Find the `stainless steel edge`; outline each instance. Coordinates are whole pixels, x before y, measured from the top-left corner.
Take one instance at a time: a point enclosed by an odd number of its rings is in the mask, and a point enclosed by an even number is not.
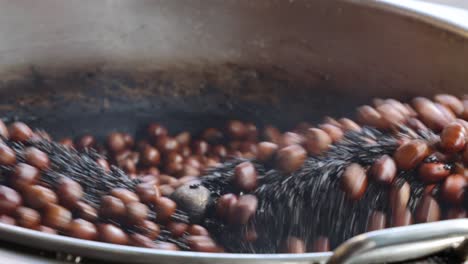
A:
[[[364,263],[370,263],[363,261],[366,259],[373,262],[385,262],[391,260],[396,251],[395,247],[405,248],[405,258],[401,260],[416,258],[436,253],[443,249],[456,246],[468,238],[468,219],[456,219],[423,224],[418,224],[406,227],[392,228],[371,232],[357,236],[344,243],[336,249],[333,256],[329,259],[328,264],[335,264]],[[378,255],[374,254],[372,259],[367,255],[376,250],[380,250]],[[423,248],[420,244],[427,241]]]

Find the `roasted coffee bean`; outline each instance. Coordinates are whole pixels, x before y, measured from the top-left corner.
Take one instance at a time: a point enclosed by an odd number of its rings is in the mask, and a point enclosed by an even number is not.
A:
[[[392,226],[394,227],[405,226],[413,224],[413,218],[411,212],[407,209],[402,209],[404,210],[399,210],[393,211],[392,220]]]
[[[102,169],[106,172],[110,172],[110,166],[108,162],[104,158],[100,158],[96,160],[96,163],[102,167]]]
[[[441,104],[437,103],[435,103],[435,105],[444,116],[449,123],[455,121],[456,117],[456,115],[447,107]]]
[[[267,126],[264,128],[263,135],[263,136],[266,141],[274,143],[278,145],[281,144],[281,132],[276,128],[272,126]]]
[[[332,139],[327,132],[324,131],[320,129],[315,128],[311,128],[306,131],[305,138],[306,138],[305,143],[305,147],[309,155],[319,155],[323,153],[324,151],[328,150],[330,146],[332,143]]]
[[[158,139],[156,145],[158,149],[161,153],[167,154],[171,153],[176,152],[179,150],[179,145],[178,141],[171,137],[167,136],[166,136]]]
[[[434,191],[436,186],[436,184],[432,184],[430,185],[426,185],[426,187],[424,189],[424,194],[427,195],[432,195],[432,196],[434,195]]]
[[[257,208],[258,202],[256,196],[248,194],[249,195],[242,195],[235,204],[231,207],[230,208],[228,220],[230,223],[243,225],[247,223],[251,217],[255,214]]]
[[[14,122],[9,126],[8,133],[10,137],[10,139],[14,141],[25,142],[32,138],[33,134],[33,131],[25,124],[21,122]]]
[[[161,156],[158,150],[157,149],[150,146],[146,146],[143,150],[140,155],[141,157],[141,163],[147,166],[155,166],[159,165],[161,158]]]
[[[39,227],[41,221],[41,217],[39,213],[35,210],[27,207],[20,207],[16,209],[15,216],[17,225],[27,228],[31,229],[35,229]]]
[[[35,209],[40,209],[44,208],[47,204],[52,203],[56,204],[58,200],[56,194],[51,190],[45,187],[38,185],[33,185],[25,189],[24,195],[25,203],[27,204],[31,207]]]
[[[330,137],[334,143],[338,142],[342,139],[344,135],[343,131],[339,127],[329,124],[323,124],[319,126],[319,128],[327,133]]]
[[[276,143],[266,142],[260,142],[257,146],[257,159],[262,162],[267,162],[271,160],[274,156],[275,155],[277,150],[278,150],[278,145],[274,144]]]
[[[124,245],[128,244],[129,240],[128,236],[123,230],[116,226],[112,224],[99,224],[98,226],[98,230],[99,238],[101,241],[115,244],[119,244]]]
[[[258,234],[254,228],[250,228],[246,230],[244,236],[245,241],[252,242],[256,241],[258,238]]]
[[[341,125],[341,128],[345,131],[350,131],[359,132],[362,130],[360,126],[356,123],[350,119],[346,118],[342,118],[338,120]]]
[[[383,122],[385,122],[388,127],[394,126],[398,126],[404,123],[406,119],[406,117],[397,109],[391,104],[387,103],[385,103],[375,108],[380,115],[381,115]]]
[[[229,137],[233,139],[242,139],[246,137],[247,135],[247,129],[245,125],[240,121],[236,120],[232,120],[228,122],[226,126],[226,132]]]
[[[406,181],[402,183],[394,183],[390,190],[389,194],[389,198],[390,206],[391,207],[393,211],[400,211],[406,209],[411,193],[411,187]]]
[[[181,147],[188,146],[190,144],[191,138],[191,134],[189,132],[185,131],[178,134],[174,137],[175,139]]]
[[[176,222],[171,222],[167,224],[167,228],[171,233],[174,237],[181,237],[188,229],[188,224]]]
[[[49,168],[50,164],[50,161],[48,155],[44,152],[34,147],[29,147],[25,149],[25,158],[27,163],[41,170],[45,170]]]
[[[463,175],[455,174],[448,177],[447,177],[441,187],[441,196],[443,200],[454,205],[461,205],[463,202],[464,197],[465,193],[465,188],[467,185],[467,177],[466,179]]]
[[[459,116],[463,113],[464,109],[463,103],[459,99],[452,95],[446,94],[439,94],[434,96],[434,100],[438,103],[439,103],[447,107],[452,111],[458,116]]]
[[[409,170],[416,167],[420,163],[429,155],[429,148],[427,144],[423,141],[419,140],[412,140],[401,145],[395,152],[394,155],[394,159],[398,167],[403,170]]]
[[[208,128],[204,130],[201,136],[201,138],[211,144],[217,144],[221,142],[224,136],[222,132],[219,129],[215,128]]]
[[[357,109],[357,120],[361,123],[365,125],[381,129],[386,128],[387,128],[387,126],[380,113],[374,108],[370,106],[366,105],[365,105],[358,108]]]
[[[96,222],[98,218],[98,214],[96,209],[82,201],[78,201],[75,207],[76,214],[81,218],[88,221],[92,222]]]
[[[194,224],[195,225],[190,225],[187,230],[188,233],[193,236],[209,236],[209,233],[207,229],[206,229],[202,226]]]
[[[226,194],[222,196],[217,200],[216,209],[216,210],[218,217],[222,218],[226,218],[229,216],[229,212],[232,207],[237,203],[238,199],[236,195],[232,194]]]
[[[233,181],[236,186],[241,190],[246,191],[251,191],[255,189],[257,185],[257,173],[255,168],[252,163],[248,162],[242,162],[235,167]]]
[[[139,232],[152,240],[154,240],[159,236],[160,232],[160,226],[155,223],[149,220],[143,220],[137,225]]]
[[[90,135],[85,135],[83,136],[77,140],[76,145],[77,148],[81,150],[93,148],[96,146],[96,141],[94,137]]]
[[[341,187],[349,197],[353,200],[358,200],[362,198],[365,193],[368,183],[366,172],[363,167],[356,163],[352,163],[346,168],[341,177]]]
[[[155,141],[156,140],[159,138],[161,138],[167,136],[168,132],[167,129],[159,124],[155,123],[153,123],[149,125],[147,129],[147,133],[150,138]]]
[[[463,218],[467,218],[468,216],[467,212],[465,209],[457,207],[453,207],[447,210],[445,219],[452,219]]]
[[[147,206],[139,202],[130,202],[125,205],[126,209],[126,217],[130,223],[136,224],[141,222],[147,218],[148,216],[149,210]]]
[[[419,202],[418,206],[416,208],[415,215],[415,219],[416,221],[421,223],[428,222],[432,222],[440,220],[440,214],[441,216],[440,208],[437,202],[433,197],[429,196],[424,196]]]
[[[12,149],[2,142],[0,142],[0,165],[4,165],[9,166],[14,165],[16,162],[16,155],[14,151]]]
[[[107,138],[107,145],[109,150],[114,153],[119,153],[123,151],[127,148],[127,142],[126,142],[123,134],[118,132],[113,132],[109,134]]]
[[[5,124],[1,119],[0,122],[0,137],[2,137],[6,139],[9,139],[9,134],[8,129]]]
[[[246,124],[245,122],[246,132],[246,139],[249,141],[257,141],[258,139],[258,130],[256,125],[252,123],[248,122]]]
[[[216,145],[212,147],[211,152],[214,155],[218,157],[223,159],[226,158],[227,154],[227,150],[225,146],[221,145]]]
[[[394,160],[389,156],[387,155],[382,156],[382,157],[375,161],[371,168],[370,173],[372,179],[378,183],[384,184],[387,185],[392,183],[396,176],[397,170],[396,164]]]
[[[284,147],[292,145],[302,145],[303,141],[304,143],[304,138],[300,135],[296,133],[291,132],[287,132],[283,134],[282,139],[282,147]]]
[[[15,167],[14,171],[11,175],[9,180],[10,180],[11,187],[12,186],[18,190],[23,190],[28,186],[33,185],[37,183],[40,177],[40,173],[38,169],[32,166],[25,163],[18,163]]]
[[[284,243],[283,244],[282,248],[281,253],[288,253],[299,254],[304,253],[306,252],[306,248],[305,244],[303,240],[297,237],[288,237]]]
[[[129,235],[129,244],[133,246],[140,247],[151,248],[155,248],[156,246],[154,242],[149,238],[143,235],[134,233]]]
[[[57,230],[43,225],[42,225],[37,228],[38,231],[50,234],[58,234]]]
[[[442,148],[443,149],[448,152],[451,153],[460,151],[464,149],[466,143],[465,136],[466,138],[466,133],[465,128],[461,125],[457,123],[451,123],[451,124],[445,127],[444,128],[440,136],[441,140],[440,144]]]
[[[0,223],[10,225],[16,225],[16,220],[14,218],[7,215],[0,215]]]
[[[165,242],[159,241],[155,243],[155,248],[161,250],[175,251],[179,251],[180,250],[178,246],[173,243],[167,242]]]
[[[386,216],[384,212],[380,211],[374,211],[369,217],[368,223],[367,226],[367,231],[373,231],[383,229],[386,227]]]
[[[125,203],[120,199],[113,196],[106,195],[101,198],[101,202],[100,206],[99,215],[104,218],[109,218],[119,220],[124,218],[126,214],[126,210]]]
[[[441,163],[423,163],[419,168],[418,170],[419,178],[423,181],[427,183],[431,183],[438,182],[443,180],[449,176],[451,171],[449,166],[445,164]]]
[[[14,190],[6,186],[0,185],[0,215],[5,214],[10,214],[14,212],[22,203],[22,199],[20,195]]]
[[[157,198],[161,196],[161,194],[159,190],[154,184],[148,183],[140,183],[135,187],[135,191],[139,198],[143,203],[151,204],[155,202]]]
[[[177,205],[174,201],[166,197],[160,197],[156,200],[155,204],[156,218],[158,221],[165,222],[169,220],[171,216],[175,213]]]
[[[159,186],[159,189],[161,193],[161,195],[167,197],[171,195],[175,190],[173,187],[167,184]]]
[[[47,204],[44,210],[43,217],[43,223],[47,226],[60,230],[66,230],[68,227],[72,219],[72,215],[70,211],[59,205],[50,203],[48,204]]]
[[[425,125],[437,132],[441,130],[450,122],[441,110],[431,101],[426,98],[421,97],[417,97],[412,100],[412,104],[414,108]]]
[[[89,240],[96,240],[98,237],[98,232],[96,227],[94,224],[83,219],[75,219],[70,222],[67,232],[68,235],[77,238]]]
[[[125,204],[132,202],[139,202],[139,199],[137,195],[133,192],[129,190],[122,188],[114,188],[116,189],[112,189],[110,193],[111,195],[118,198]]]
[[[406,123],[408,127],[416,131],[424,131],[428,130],[427,126],[418,119],[416,118],[409,118]]]
[[[79,200],[83,197],[84,193],[82,188],[80,184],[75,181],[71,179],[66,177],[62,177],[59,181],[58,183],[57,190],[57,194],[62,205],[63,204],[65,207],[70,208],[74,208]]]
[[[208,153],[209,146],[207,142],[202,140],[197,140],[193,142],[192,146],[192,150],[195,155],[206,155],[207,151]]]
[[[330,251],[330,245],[328,237],[323,236],[319,236],[314,242],[312,248],[313,252],[326,252]]]
[[[278,169],[286,173],[291,173],[295,171],[301,167],[306,160],[307,154],[305,150],[300,146],[296,145],[292,145],[281,149],[278,151],[276,159]]]
[[[188,236],[187,239],[188,246],[189,246],[191,250],[199,252],[218,252],[219,250],[218,246],[216,244],[210,237],[204,236]]]

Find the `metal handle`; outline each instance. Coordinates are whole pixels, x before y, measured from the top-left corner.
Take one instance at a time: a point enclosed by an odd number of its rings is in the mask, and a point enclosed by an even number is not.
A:
[[[417,258],[436,253],[448,248],[454,248],[464,242],[468,237],[468,219],[456,219],[424,224],[420,224],[403,227],[392,228],[384,230],[371,232],[357,236],[345,242],[335,250],[333,256],[329,259],[328,264],[368,263],[382,261],[380,262],[399,261]]]

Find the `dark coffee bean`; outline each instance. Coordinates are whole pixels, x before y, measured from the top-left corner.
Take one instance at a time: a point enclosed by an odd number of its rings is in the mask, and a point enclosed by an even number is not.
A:
[[[206,229],[202,226],[194,224],[195,225],[190,225],[187,230],[188,233],[193,236],[209,236],[209,233],[207,229]]]
[[[330,251],[330,245],[328,237],[320,236],[314,241],[312,248],[313,252],[326,252]]]
[[[41,217],[39,213],[35,210],[27,207],[18,207],[15,213],[16,222],[19,226],[31,229],[35,229],[39,227],[41,221]]]
[[[348,131],[361,132],[362,130],[360,126],[356,123],[350,119],[346,118],[342,118],[338,120],[341,125],[341,127],[345,132]]]
[[[257,152],[257,146],[254,142],[244,141],[245,142],[241,142],[239,149],[242,153],[249,153],[256,154]]]
[[[465,209],[457,207],[453,207],[447,210],[445,219],[450,219],[467,218],[468,216],[467,212]]]
[[[94,224],[83,219],[75,219],[70,222],[67,234],[72,237],[89,240],[96,240],[98,237],[98,232],[96,227]]]
[[[156,140],[159,138],[166,137],[168,133],[167,129],[159,124],[155,123],[153,123],[148,126],[147,131],[148,135],[151,139],[155,141]]]
[[[232,120],[228,122],[226,126],[226,132],[229,137],[233,139],[242,139],[246,137],[247,135],[247,129],[245,125],[240,121],[236,120]]]
[[[190,144],[191,138],[191,134],[189,132],[185,131],[186,132],[182,132],[175,136],[175,140],[178,142],[179,146],[188,146]]]
[[[8,129],[5,124],[1,119],[0,122],[0,137],[2,137],[6,139],[9,139],[9,134]]]
[[[175,251],[179,251],[180,250],[178,246],[173,243],[167,242],[165,242],[159,241],[155,243],[155,248],[161,250]]]
[[[14,165],[16,162],[16,155],[14,151],[12,149],[2,142],[0,142],[0,165],[4,165],[9,166]]]
[[[214,155],[218,157],[223,159],[224,158],[227,156],[227,150],[225,146],[221,145],[216,145],[212,147],[211,152]]]
[[[271,160],[274,156],[275,155],[277,150],[278,150],[278,145],[274,143],[268,142],[260,142],[257,146],[257,159],[262,162],[267,162]]]
[[[236,195],[234,194],[229,193],[222,196],[217,200],[216,209],[216,210],[218,217],[223,218],[227,218],[229,214],[230,209],[237,203],[238,199]]]
[[[408,209],[404,209],[402,210],[397,210],[393,212],[392,219],[392,225],[393,227],[406,226],[413,224],[413,218],[411,213]]]
[[[341,180],[341,187],[349,197],[353,200],[358,200],[362,198],[367,188],[368,182],[366,172],[363,167],[356,163],[352,163],[346,168],[342,175]]]
[[[123,137],[126,147],[127,148],[131,148],[135,145],[135,141],[133,137],[128,133],[121,133]]]
[[[440,220],[440,214],[441,216],[440,208],[437,202],[433,197],[429,196],[424,196],[419,202],[418,206],[416,207],[415,216],[416,221],[421,223],[428,222],[432,222]]]
[[[90,135],[85,135],[83,136],[77,140],[76,145],[76,147],[80,150],[88,149],[93,148],[96,146],[96,141],[94,137]]]
[[[367,231],[373,231],[383,229],[386,227],[386,216],[384,212],[378,211],[374,211],[369,217],[368,223],[367,226]]]
[[[167,224],[167,228],[171,233],[174,237],[181,237],[188,229],[188,224],[176,222],[171,222]]]
[[[338,127],[333,125],[327,124],[322,124],[324,125],[320,125],[319,128],[327,133],[330,137],[334,143],[338,142],[343,138],[344,134],[342,130]]]
[[[127,148],[127,142],[126,142],[123,134],[118,132],[113,132],[109,134],[107,138],[107,145],[109,150],[114,153],[119,153],[123,151]]]
[[[466,136],[466,132],[463,126],[457,123],[451,123],[451,124],[445,127],[444,128],[440,136],[441,140],[440,144],[442,148],[443,149],[449,153],[458,152],[464,149],[466,142],[465,138]]]
[[[288,237],[282,246],[281,253],[298,254],[304,253],[306,252],[306,248],[305,244],[303,240],[297,237]]]
[[[0,215],[0,223],[10,225],[16,225],[16,220],[12,217],[5,215]]]
[[[215,128],[208,128],[204,130],[201,136],[201,138],[211,144],[216,144],[220,143],[223,139],[224,135],[223,134],[219,129]]]
[[[98,215],[97,210],[89,205],[82,201],[78,201],[75,207],[76,214],[81,218],[91,222],[96,222],[98,218]]]
[[[305,143],[305,147],[310,155],[319,155],[323,153],[324,151],[328,150],[330,146],[332,143],[332,139],[327,132],[324,131],[320,129],[315,128],[311,128],[306,131],[305,138],[306,138]]]
[[[110,172],[110,166],[106,159],[102,158],[100,158],[96,160],[96,163],[101,166],[104,171],[106,172]]]
[[[300,146],[296,145],[292,145],[281,149],[278,151],[276,161],[277,159],[277,168],[286,173],[291,173],[297,170],[302,166],[306,159],[307,155],[306,151]]]
[[[100,224],[99,223],[98,228],[99,239],[104,242],[124,245],[128,244],[129,240],[128,236],[123,230],[116,226],[112,224]]]
[[[373,127],[381,129],[387,128],[387,124],[386,123],[379,112],[374,108],[370,106],[366,105],[365,105],[358,108],[357,109],[357,120],[362,124]]]
[[[375,108],[377,111],[381,116],[384,122],[385,122],[388,127],[401,125],[405,122],[406,118],[402,113],[391,104],[387,103],[385,103]]]
[[[174,201],[166,197],[160,197],[156,200],[155,205],[155,210],[157,215],[156,216],[158,221],[167,222],[174,213],[175,213],[177,205]]]
[[[430,183],[442,181],[450,175],[450,167],[443,163],[424,163],[419,167],[418,172],[419,176],[421,180],[427,183]]]
[[[45,187],[38,185],[35,185],[28,187],[24,193],[24,195],[25,203],[29,205],[31,207],[35,209],[40,209],[44,208],[47,204],[52,203],[57,203],[58,201],[56,194],[51,190]]]
[[[263,136],[265,140],[266,141],[274,143],[278,145],[281,144],[281,140],[282,136],[280,131],[276,128],[272,126],[267,126],[264,128],[263,135]]]
[[[248,122],[246,124],[245,122],[246,132],[246,139],[249,141],[257,141],[258,139],[258,130],[256,125],[252,123]]]
[[[168,154],[170,153],[177,152],[179,149],[179,145],[178,141],[171,137],[167,136],[157,139],[157,144],[156,144],[159,151],[164,154]]]
[[[407,126],[412,129],[416,131],[425,131],[429,129],[423,124],[419,119],[415,118],[409,118],[407,121]]]
[[[143,203],[151,204],[155,202],[157,198],[161,196],[161,194],[158,188],[153,184],[144,183],[140,183],[135,187],[135,191],[139,198]]]
[[[435,184],[429,184],[431,185],[426,185],[426,187],[424,189],[424,193],[425,195],[429,195],[433,196],[434,194],[434,190],[437,185]]]
[[[171,195],[175,190],[173,187],[167,184],[163,185],[160,185],[159,188],[161,195],[167,197]]]
[[[192,152],[191,148],[188,146],[181,146],[179,151],[182,156],[182,157],[186,158],[190,156],[191,156]]]
[[[99,215],[104,218],[109,218],[118,220],[124,218],[126,214],[126,210],[125,203],[120,199],[113,196],[108,195],[101,197],[101,202],[99,211]]]
[[[435,95],[434,99],[436,102],[441,104],[447,107],[452,111],[458,116],[459,116],[463,113],[464,109],[464,107],[463,103],[459,99],[452,95],[446,94],[437,94],[439,95]]]
[[[25,124],[21,122],[13,122],[9,127],[8,132],[11,140],[15,141],[24,142],[25,142],[32,138],[33,134],[33,131]]]
[[[49,203],[45,208],[43,215],[43,223],[47,226],[60,230],[65,230],[68,228],[69,224],[72,219],[72,215],[70,211],[69,211],[63,207],[56,204]]]
[[[219,249],[215,242],[210,238],[206,236],[189,236],[188,235],[187,240],[188,245],[192,251],[203,252],[217,252],[220,250]]]
[[[38,227],[37,230],[44,233],[53,234],[58,234],[57,230],[43,225],[42,225]]]
[[[50,161],[48,155],[44,152],[34,147],[29,147],[25,149],[25,158],[27,163],[41,170],[45,170],[49,168],[50,164]]]
[[[242,162],[235,167],[233,181],[236,186],[240,189],[244,191],[252,191],[256,188],[257,184],[257,173],[255,168],[252,163],[248,162]]]
[[[139,232],[152,240],[154,240],[159,236],[160,232],[160,226],[155,223],[149,220],[142,220],[138,225],[138,230],[141,231]]]
[[[390,207],[391,207],[393,211],[401,211],[405,209],[406,209],[411,193],[411,188],[409,184],[405,181],[403,184],[399,184],[395,183],[391,188],[389,193],[389,197]]]
[[[140,155],[142,164],[146,165],[147,166],[155,166],[159,165],[161,158],[161,156],[158,150],[157,149],[150,146],[148,146],[144,148]]]
[[[244,195],[240,197],[239,198],[237,202],[231,207],[230,208],[229,215],[228,219],[230,223],[243,225],[247,223],[251,217],[253,217],[256,211],[258,203],[256,196],[247,194],[249,195]]]
[[[397,170],[395,161],[389,156],[387,155],[382,156],[382,157],[375,161],[371,168],[370,173],[372,179],[377,182],[383,184],[387,185],[392,183],[396,176]]]
[[[130,176],[137,173],[137,170],[136,163],[130,159],[126,159],[120,162],[119,163],[119,167],[124,171]]]
[[[137,195],[133,192],[129,190],[122,188],[116,188],[111,190],[110,194],[115,197],[119,198],[122,202],[126,204],[132,202],[139,202],[139,199]]]
[[[129,222],[135,224],[139,223],[146,219],[148,215],[149,210],[147,206],[139,202],[131,202],[127,204],[126,205],[126,216]]]
[[[394,159],[398,167],[403,170],[409,170],[416,167],[420,163],[429,155],[429,148],[425,142],[420,140],[412,140],[401,145],[395,152],[394,155]]]
[[[412,103],[414,108],[425,125],[437,132],[441,130],[450,122],[444,114],[434,103],[426,98],[421,97],[417,97],[412,100]]]
[[[455,121],[456,117],[456,116],[451,110],[451,109],[441,104],[437,103],[435,103],[435,105],[448,121],[448,122],[452,122]]]
[[[129,244],[133,246],[140,247],[151,248],[155,248],[156,246],[154,242],[149,238],[143,235],[134,233],[129,235]]]
[[[302,144],[304,141],[304,137],[296,133],[292,132],[287,132],[283,134],[282,139],[282,145],[280,146],[284,147],[292,145],[302,145]]]
[[[194,141],[192,145],[192,150],[195,155],[206,155],[207,151],[208,153],[209,146],[207,142],[202,140],[196,140],[198,141]]]
[[[83,197],[84,193],[82,188],[80,184],[75,181],[71,179],[66,177],[62,177],[59,181],[58,183],[57,190],[57,194],[62,205],[63,204],[65,207],[70,208],[74,208],[79,200]]]
[[[22,203],[22,199],[20,195],[14,190],[6,186],[0,185],[0,214],[10,214],[14,212]]]
[[[38,169],[30,165],[23,163],[18,163],[15,167],[14,171],[11,175],[9,180],[10,180],[11,187],[12,186],[18,190],[23,190],[28,186],[36,184],[40,177],[40,173]]]
[[[454,205],[461,205],[463,202],[464,197],[465,193],[465,188],[467,185],[467,177],[466,179],[463,175],[455,174],[446,178],[442,186],[441,187],[441,198],[445,201]]]

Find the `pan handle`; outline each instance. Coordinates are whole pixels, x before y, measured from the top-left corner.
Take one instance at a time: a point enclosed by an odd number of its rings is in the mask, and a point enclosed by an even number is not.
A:
[[[457,219],[437,222],[400,227],[371,232],[359,235],[347,241],[338,247],[327,263],[332,264],[367,263],[398,261],[417,258],[436,253],[449,248],[454,248],[461,245],[466,248],[466,241],[468,241],[468,219]]]

